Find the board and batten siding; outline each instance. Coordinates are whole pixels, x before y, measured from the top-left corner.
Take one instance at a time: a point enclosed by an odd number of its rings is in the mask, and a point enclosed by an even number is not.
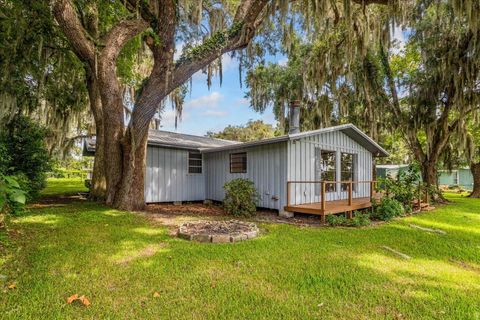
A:
[[[226,182],[236,178],[243,178],[253,181],[260,197],[257,202],[258,207],[268,208],[282,210],[286,204],[287,142],[276,143],[237,149],[207,153],[204,154],[204,165],[206,176],[206,198],[211,200],[220,201],[224,199],[225,193],[223,187]],[[247,173],[230,173],[230,153],[247,152]]]
[[[359,181],[372,180],[372,154],[366,149],[340,131],[333,131],[305,137],[288,142],[288,167],[287,171],[288,181],[316,181],[315,172],[315,148],[319,148],[323,150],[336,152],[336,180],[340,181],[340,153],[348,153],[356,155],[354,159],[356,168],[354,180]],[[316,187],[318,192],[315,192],[315,184],[311,183],[307,184],[292,184],[290,196],[291,204],[296,204],[316,202],[320,202],[319,185]],[[370,185],[362,183],[355,187],[356,189],[353,193],[353,198],[370,197]],[[326,201],[348,199],[348,192],[342,192],[340,186],[341,185],[337,185],[337,191],[326,193]]]
[[[205,164],[204,160],[202,174],[192,174],[188,173],[188,150],[147,146],[147,156],[145,178],[145,198],[147,203],[183,201],[197,201],[205,199]]]

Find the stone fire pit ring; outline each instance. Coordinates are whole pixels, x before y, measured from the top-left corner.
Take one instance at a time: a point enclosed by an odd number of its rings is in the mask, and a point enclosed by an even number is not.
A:
[[[209,243],[220,243],[237,242],[257,237],[259,234],[259,230],[256,224],[252,223],[235,220],[229,220],[227,221],[198,221],[185,223],[180,226],[177,233],[178,237],[188,240],[193,241]]]

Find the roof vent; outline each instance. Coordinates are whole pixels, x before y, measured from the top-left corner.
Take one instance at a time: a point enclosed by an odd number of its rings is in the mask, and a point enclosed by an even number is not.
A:
[[[289,119],[289,134],[295,134],[300,133],[300,101],[298,100],[294,100],[290,102]]]

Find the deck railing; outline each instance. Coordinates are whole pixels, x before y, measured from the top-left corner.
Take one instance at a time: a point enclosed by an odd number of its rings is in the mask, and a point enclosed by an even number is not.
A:
[[[348,200],[348,205],[352,205],[353,198],[367,197],[373,198],[375,195],[377,184],[377,180],[353,181],[350,180],[346,181],[333,181],[324,180],[320,181],[287,181],[287,206],[300,204],[321,203],[321,209],[324,210],[326,202],[327,188],[330,185],[334,185],[335,191],[331,192],[341,197],[343,191],[338,191],[336,188],[341,187],[343,185],[347,185],[347,195],[346,199],[342,198],[342,200]],[[298,204],[296,190],[297,192],[297,185],[303,185],[305,184],[310,184],[313,188],[315,193],[315,187],[319,186],[320,188],[318,196],[314,193],[314,196],[309,195],[309,202],[302,201]],[[370,186],[368,192],[360,192],[357,197],[354,196],[354,188],[362,184],[366,184]],[[295,193],[292,202],[292,187]],[[310,192],[312,188],[310,187]]]

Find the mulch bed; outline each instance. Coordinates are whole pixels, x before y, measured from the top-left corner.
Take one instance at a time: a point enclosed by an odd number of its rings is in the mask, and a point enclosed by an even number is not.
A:
[[[148,204],[145,210],[148,215],[155,220],[157,218],[181,216],[189,216],[201,218],[203,217],[220,218],[231,218],[233,217],[227,214],[220,204],[186,203],[180,205],[176,205],[169,203],[159,203],[157,204]],[[249,221],[264,223],[271,223],[290,224],[300,226],[323,226],[319,216],[303,214],[296,214],[294,218],[283,218],[278,216],[278,212],[276,210],[264,209],[259,209],[256,216],[246,219]]]
[[[189,203],[180,205],[176,205],[168,203],[160,203],[158,204],[148,204],[146,207],[146,211],[152,213],[158,214],[173,215],[213,216],[228,216],[224,210],[221,206],[213,204],[208,205],[201,203]]]

